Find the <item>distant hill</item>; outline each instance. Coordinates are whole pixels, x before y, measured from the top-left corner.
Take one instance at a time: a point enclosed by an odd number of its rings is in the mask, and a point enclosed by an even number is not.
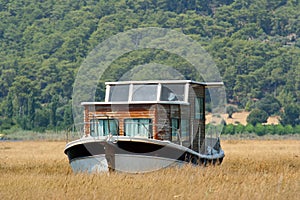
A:
[[[200,43],[210,53],[219,69],[225,83],[228,101],[242,109],[246,108],[250,110],[255,107],[256,102],[270,95],[280,102],[281,112],[288,105],[294,104],[299,105],[300,91],[300,1],[288,0],[195,0],[191,1],[157,0],[114,0],[98,1],[90,0],[80,1],[76,0],[54,1],[25,0],[21,1],[0,1],[0,129],[5,129],[14,126],[42,131],[46,129],[60,128],[65,129],[73,123],[71,110],[72,88],[78,69],[84,59],[96,45],[115,34],[139,27],[160,27],[173,29],[184,33]],[[163,58],[167,58],[167,66],[173,66],[186,77],[196,80],[201,78],[195,76],[192,70],[184,70],[186,63],[162,51],[144,51],[142,52],[133,52],[113,63],[106,75],[107,80],[118,80],[123,73],[133,65],[143,64],[147,62],[163,62]],[[104,98],[103,85],[100,84],[97,94],[100,100]]]

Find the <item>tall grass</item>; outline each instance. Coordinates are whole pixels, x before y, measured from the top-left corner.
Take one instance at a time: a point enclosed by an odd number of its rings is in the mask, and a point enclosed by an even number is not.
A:
[[[213,167],[194,167],[189,165],[179,168],[170,168],[146,174],[107,173],[99,174],[74,174],[70,169],[67,158],[63,153],[65,142],[34,142],[30,141],[16,142],[0,142],[0,195],[1,199],[198,199],[295,199],[299,199],[300,161],[300,140],[274,140],[270,141],[246,140],[229,140],[222,142],[226,155],[222,165]]]
[[[19,128],[13,128],[11,129],[2,131],[2,134],[4,134],[3,138],[7,140],[39,140],[58,141],[65,141],[69,140],[69,141],[73,140],[78,139],[83,136],[83,132],[67,131],[69,130],[64,131],[60,130],[58,131],[52,130],[48,130],[44,132],[32,131],[27,130],[23,130]]]

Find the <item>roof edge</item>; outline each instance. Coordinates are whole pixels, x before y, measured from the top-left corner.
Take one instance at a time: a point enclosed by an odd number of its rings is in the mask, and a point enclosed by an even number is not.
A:
[[[224,83],[222,82],[200,82],[189,80],[148,80],[146,81],[123,81],[109,82],[105,82],[106,85],[110,85],[135,84],[160,84],[158,83],[165,84],[176,84],[176,83],[180,84],[188,83],[193,84],[202,85],[210,87],[220,87],[224,85]]]

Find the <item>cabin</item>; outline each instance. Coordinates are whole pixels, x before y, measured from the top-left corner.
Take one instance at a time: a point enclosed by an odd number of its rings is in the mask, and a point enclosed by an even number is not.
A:
[[[104,102],[83,102],[84,110],[84,131],[86,136],[99,137],[108,137],[109,135],[120,136],[136,137],[160,140],[167,140],[172,142],[189,148],[200,153],[205,153],[205,89],[208,87],[218,87],[224,84],[220,82],[199,82],[188,80],[155,80],[151,81],[132,81],[110,82],[106,82],[106,93]]]

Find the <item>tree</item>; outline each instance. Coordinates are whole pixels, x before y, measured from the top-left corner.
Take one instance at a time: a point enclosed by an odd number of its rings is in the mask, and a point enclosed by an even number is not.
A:
[[[72,109],[71,105],[66,105],[64,108],[63,122],[64,128],[71,128],[69,127],[73,124],[73,120]]]
[[[233,113],[237,112],[238,111],[236,107],[229,105],[231,106],[226,107],[226,113],[228,114],[228,118],[232,118]]]
[[[280,123],[283,125],[290,125],[295,126],[300,124],[300,110],[299,106],[295,105],[296,104],[292,104],[284,107],[284,111],[285,112],[281,113],[281,118]]]
[[[50,125],[54,128],[57,124],[57,116],[56,112],[58,108],[59,101],[59,97],[56,95],[55,94],[52,98],[52,102],[50,106]]]
[[[255,104],[256,108],[257,108],[266,112],[270,116],[275,113],[279,112],[279,111],[281,107],[280,103],[275,97],[271,95],[267,95],[267,96],[263,98]]]
[[[13,99],[11,93],[9,93],[7,99],[6,104],[4,108],[6,117],[10,119],[12,119],[13,115],[13,102],[12,104]]]
[[[0,100],[2,108],[0,115],[0,119],[10,118],[15,122],[19,121],[24,127],[32,122],[28,115],[44,112],[49,114],[52,127],[71,123],[67,121],[69,114],[64,118],[65,103],[53,104],[53,95],[57,95],[66,102],[72,99],[72,87],[78,69],[90,50],[94,49],[98,44],[116,34],[133,28],[150,27],[159,27],[168,28],[180,31],[202,44],[205,49],[214,58],[226,87],[226,94],[229,101],[250,111],[254,108],[254,102],[258,99],[257,107],[271,115],[277,112],[287,105],[294,104],[300,101],[300,55],[300,42],[299,38],[300,28],[299,12],[300,4],[296,1],[277,0],[273,1],[243,0],[238,1],[230,0],[130,0],[118,1],[114,0],[96,1],[92,0],[78,1],[6,1],[0,2]],[[131,67],[141,64],[154,62],[170,66],[188,79],[193,79],[197,78],[195,70],[174,55],[158,50],[149,49],[144,51],[139,50],[125,55],[111,65],[104,77],[108,80],[114,81],[123,76]],[[286,107],[282,116],[282,124],[299,124],[299,117],[292,117]],[[103,90],[99,86],[99,99],[103,99]],[[274,98],[280,101],[279,105]],[[33,110],[38,105],[42,106]]]
[[[28,111],[27,115],[28,121],[28,129],[30,129],[34,128],[35,111],[36,106],[35,104],[35,100],[33,96],[31,94],[30,97],[28,99]]]
[[[257,124],[262,123],[266,123],[268,118],[268,114],[265,111],[257,109],[254,109],[248,116],[246,121],[248,121],[246,122],[255,126]]]
[[[40,108],[42,109],[37,109],[35,113],[34,126],[34,130],[36,130],[40,132],[44,132],[49,125],[50,117],[49,118],[50,114],[50,111],[45,107]]]

